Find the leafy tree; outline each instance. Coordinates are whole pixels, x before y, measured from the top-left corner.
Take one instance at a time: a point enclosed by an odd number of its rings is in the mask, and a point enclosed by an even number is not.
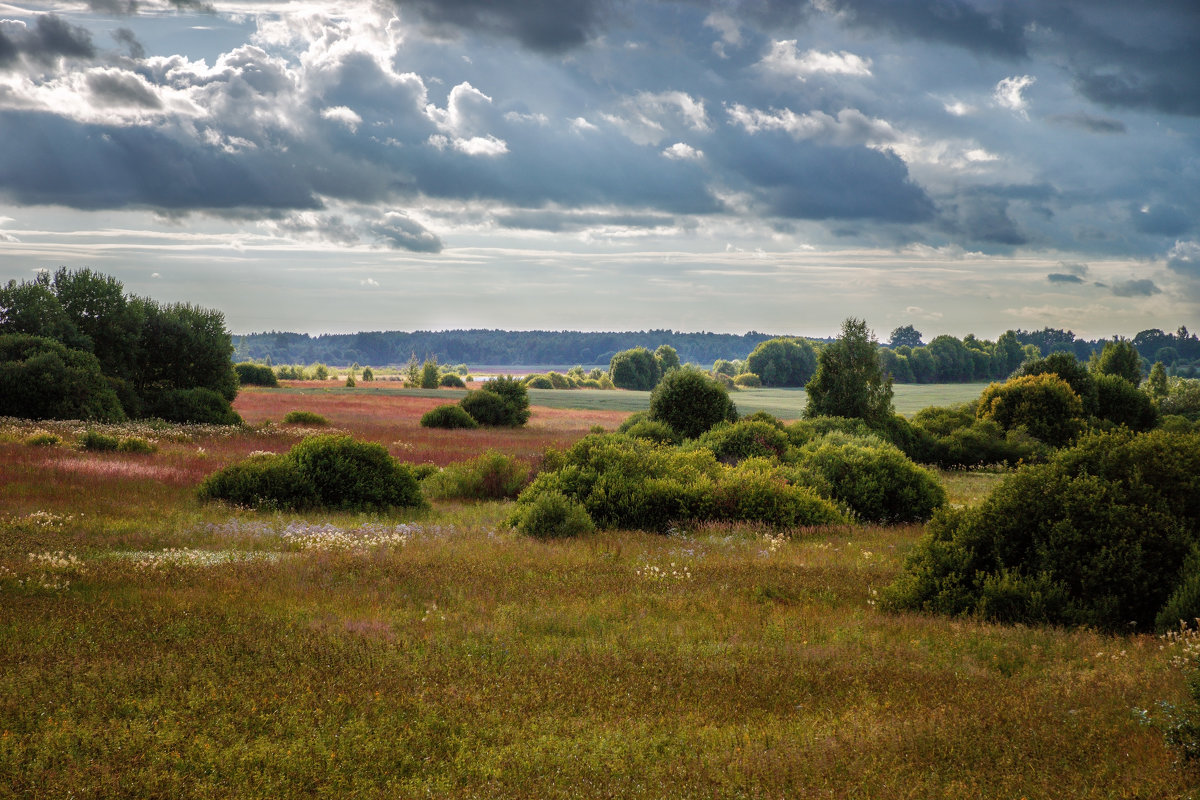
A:
[[[372,368],[368,366],[363,368],[362,373],[361,380],[364,382],[371,382],[375,380],[374,374]]]
[[[118,398],[100,370],[99,363],[93,354],[71,349],[52,339],[24,334],[0,334],[0,416],[11,416],[32,419],[76,419],[109,422],[123,421],[126,417]]]
[[[40,272],[34,280],[18,283],[12,279],[0,291],[0,334],[25,334],[53,339],[75,349],[83,349],[78,333],[54,292],[51,285],[49,273]]]
[[[927,347],[921,346],[912,350],[908,360],[914,379],[918,383],[931,383],[937,380],[937,362]]]
[[[902,346],[917,347],[923,345],[921,332],[915,329],[913,325],[909,324],[898,327],[891,332],[890,337],[890,343],[892,347]]]
[[[1013,331],[1009,330],[999,336],[992,351],[992,369],[991,373],[993,377],[1004,378],[1008,376],[1019,367],[1025,356],[1022,346],[1017,336]]]
[[[1028,376],[1046,374],[1055,374],[1067,382],[1082,402],[1085,415],[1095,415],[1098,408],[1097,391],[1093,377],[1085,366],[1071,353],[1061,351],[1052,353],[1044,358],[1036,358],[1025,361],[1016,372],[1016,376]]]
[[[664,422],[680,434],[691,439],[698,436],[720,422],[737,420],[736,408],[723,385],[700,370],[688,368],[682,368],[668,373],[653,391],[650,400],[650,418]]]
[[[660,375],[665,375],[668,370],[680,368],[681,364],[678,354],[675,348],[663,343],[653,352],[658,365]]]
[[[1168,384],[1166,372],[1162,362],[1156,362],[1150,371],[1146,387],[1153,401],[1157,406],[1168,394]]]
[[[715,374],[723,374],[734,378],[739,372],[739,364],[734,361],[726,359],[719,359],[713,362],[712,372]]]
[[[477,422],[482,425],[517,427],[524,425],[530,417],[528,392],[524,382],[510,376],[496,377],[485,383],[481,389],[470,392],[460,401],[460,406]]]
[[[1089,365],[1090,371],[1097,375],[1112,375],[1122,378],[1135,387],[1140,384],[1142,377],[1142,366],[1141,357],[1131,342],[1127,340],[1114,339],[1105,343],[1103,350],[1098,356],[1094,355]]]
[[[440,372],[436,358],[424,360],[421,368],[420,387],[426,389],[434,389],[438,388],[440,379]]]
[[[168,389],[208,388],[230,401],[236,396],[237,383],[231,362],[233,346],[221,312],[184,304],[160,305],[152,300],[136,299],[135,303],[144,322],[138,347],[140,361],[133,375],[135,386],[142,397],[151,403],[155,394]]]
[[[410,356],[405,369],[405,384],[410,387],[417,387],[421,386],[422,380],[422,374],[420,365],[414,352]]]
[[[647,391],[653,389],[661,376],[657,360],[652,352],[643,347],[637,347],[614,354],[610,362],[609,373],[614,386],[622,389]]]
[[[1102,419],[1138,432],[1147,431],[1155,427],[1158,422],[1158,412],[1152,399],[1148,393],[1139,389],[1119,375],[1100,374],[1096,376],[1096,382],[1098,398],[1098,416]]]
[[[123,291],[123,286],[116,278],[85,269],[72,271],[62,268],[55,273],[53,283],[54,292],[81,341],[79,348],[95,354],[105,374],[125,380],[132,380],[139,365],[147,357],[139,350],[139,333],[145,324],[143,304],[138,301],[129,302]],[[231,342],[226,359],[232,354]],[[221,327],[224,334],[223,316]]]
[[[937,382],[961,382],[970,381],[974,376],[974,361],[970,353],[961,341],[951,335],[939,335],[930,342],[927,349],[934,358],[937,365]]]
[[[759,376],[765,386],[796,387],[805,385],[815,372],[817,363],[817,354],[811,343],[803,339],[780,337],[759,344],[747,358],[746,370]]]
[[[843,322],[840,338],[820,351],[816,373],[806,386],[808,402],[804,413],[806,417],[837,416],[863,419],[870,424],[881,424],[892,415],[892,379],[883,375],[875,341],[864,320],[849,318]]]

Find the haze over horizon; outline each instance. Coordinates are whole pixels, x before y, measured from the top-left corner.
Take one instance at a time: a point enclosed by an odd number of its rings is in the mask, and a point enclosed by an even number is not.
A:
[[[90,267],[115,276],[133,293],[220,309],[234,332],[281,330],[311,333],[465,328],[765,332],[831,337],[846,316],[865,318],[880,338],[909,322],[924,332],[993,337],[1007,328],[1063,327],[1093,338],[1200,322],[1200,3],[1163,0],[1129,4],[1108,0],[681,0],[677,2],[469,0],[233,0],[75,0],[0,4],[0,281],[30,279],[38,269]]]

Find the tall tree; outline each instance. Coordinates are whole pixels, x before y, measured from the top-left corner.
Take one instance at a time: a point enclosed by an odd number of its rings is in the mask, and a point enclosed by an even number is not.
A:
[[[1099,355],[1093,355],[1089,365],[1090,371],[1098,375],[1114,375],[1124,379],[1135,387],[1140,384],[1142,376],[1142,362],[1141,357],[1132,342],[1115,338],[1105,344],[1103,349]]]
[[[916,329],[913,325],[909,324],[898,327],[891,332],[890,337],[890,345],[894,347],[907,345],[914,348],[922,345],[922,333]]]
[[[817,358],[816,352],[811,343],[803,339],[780,337],[759,344],[747,358],[747,371],[758,375],[765,386],[800,387],[809,381],[816,370]]]
[[[864,320],[849,318],[843,322],[840,338],[820,351],[816,373],[807,385],[808,402],[805,412],[805,417],[834,416],[860,418],[872,424],[880,424],[892,415],[892,378],[884,376],[881,368],[875,339]]]

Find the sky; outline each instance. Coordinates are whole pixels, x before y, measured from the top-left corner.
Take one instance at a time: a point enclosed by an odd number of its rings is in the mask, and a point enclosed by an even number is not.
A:
[[[88,267],[118,277],[130,293],[220,309],[234,333],[281,330],[313,333],[467,328],[761,332],[829,336],[849,317],[865,318],[881,340],[904,323],[931,334],[995,336],[1009,328],[1063,327],[1092,338],[1200,323],[1200,3],[1195,0],[457,0],[87,0],[22,4],[0,1],[0,281],[32,279],[37,270]]]

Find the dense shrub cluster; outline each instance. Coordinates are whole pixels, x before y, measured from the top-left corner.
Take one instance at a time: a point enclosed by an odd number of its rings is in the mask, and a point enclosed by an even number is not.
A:
[[[158,393],[147,407],[148,414],[170,422],[211,424],[222,425],[238,425],[242,423],[240,416],[232,409],[228,400],[213,390],[203,387],[194,387],[189,389],[168,389]]]
[[[243,386],[253,385],[271,387],[278,387],[278,380],[274,370],[270,366],[256,364],[249,362],[241,362],[234,365],[234,369],[237,375],[239,384]]]
[[[982,504],[974,509],[942,511],[931,523],[928,534],[907,561],[904,573],[885,595],[889,607],[955,614],[975,614],[996,620],[1090,625],[1105,630],[1150,629],[1157,623],[1175,625],[1175,621],[1162,617],[1163,610],[1197,616],[1195,577],[1184,568],[1200,543],[1200,433],[1176,434],[1159,431],[1142,434],[1120,431],[1087,436],[1075,447],[1057,452],[1047,463],[1022,468],[1004,481]]]
[[[460,407],[480,425],[491,426],[519,427],[525,424],[530,416],[528,392],[524,382],[510,376],[492,378],[485,383],[481,389],[469,392],[460,402]]]
[[[286,424],[295,424],[317,427],[329,426],[329,420],[325,417],[315,412],[303,410],[294,410],[286,413],[282,421]]]
[[[458,499],[481,500],[515,499],[529,482],[530,468],[528,464],[493,450],[489,450],[478,457],[449,465],[425,479],[422,484],[427,495],[435,499]]]
[[[531,504],[545,503],[563,517],[580,518],[569,503],[579,506],[596,527],[665,531],[674,523],[692,520],[749,521],[780,527],[819,525],[845,521],[845,517],[835,505],[809,488],[787,481],[783,465],[756,458],[735,467],[723,466],[707,448],[680,450],[621,435],[590,435],[562,454],[547,458],[544,470],[520,496],[511,523],[530,534]],[[540,500],[545,495],[560,496],[568,501]]]
[[[238,505],[268,509],[301,509],[313,507],[340,510],[379,510],[394,507],[419,507],[425,504],[416,479],[408,466],[390,456],[382,445],[358,441],[347,435],[323,435],[306,438],[285,454],[265,454],[253,456],[210,475],[199,488],[202,500],[224,500]]]
[[[1082,431],[1083,404],[1079,396],[1068,382],[1056,375],[1047,373],[1014,378],[1003,384],[992,384],[981,394],[977,414],[979,419],[993,421],[1008,431],[1021,425],[1034,436],[1052,446],[1065,446]]]
[[[695,446],[709,449],[721,463],[735,463],[754,457],[781,459],[785,457],[790,443],[788,435],[780,427],[760,419],[743,419],[735,423],[721,422],[695,440]]]
[[[126,415],[112,386],[102,373],[98,360],[90,353],[70,349],[59,342],[43,337],[21,334],[0,335],[0,415],[33,419],[80,419],[113,422],[125,421]]]
[[[653,390],[650,400],[649,418],[666,424],[683,437],[692,438],[700,435],[722,421],[732,421],[737,419],[736,407],[730,399],[726,388],[706,373],[692,368],[670,370]]]

